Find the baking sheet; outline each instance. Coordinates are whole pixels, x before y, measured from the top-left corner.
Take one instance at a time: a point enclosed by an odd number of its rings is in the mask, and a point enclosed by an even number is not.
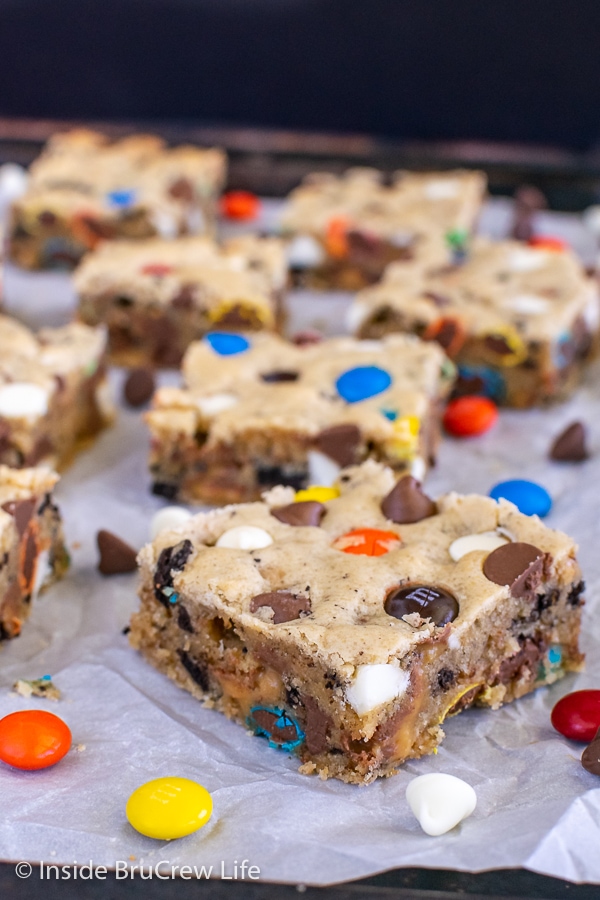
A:
[[[580,544],[580,560],[588,587],[582,639],[588,669],[495,712],[471,709],[445,722],[446,738],[436,755],[406,764],[397,776],[363,788],[298,775],[296,761],[200,704],[141,660],[121,633],[136,605],[134,575],[104,578],[96,572],[95,534],[99,528],[109,528],[137,547],[147,541],[149,517],[165,503],[149,494],[146,467],[147,435],[138,413],[120,408],[118,422],[66,472],[57,490],[74,563],[65,580],[41,596],[21,636],[0,650],[0,716],[20,709],[45,708],[63,717],[72,730],[75,747],[57,767],[27,774],[0,765],[3,816],[0,825],[0,856],[6,860],[118,867],[121,874],[141,864],[146,872],[160,862],[162,874],[182,865],[197,866],[198,874],[232,878],[243,859],[260,870],[260,879],[325,885],[401,866],[423,866],[469,870],[519,866],[574,881],[600,881],[600,780],[585,771],[578,762],[583,748],[560,737],[550,726],[549,712],[561,695],[576,689],[600,686],[600,527],[600,364],[595,364],[572,401],[547,411],[504,411],[492,433],[471,441],[444,440],[426,489],[434,496],[448,490],[485,492],[504,477],[529,477],[545,485],[555,500],[546,524],[570,532]],[[202,783],[212,793],[215,811],[209,824],[195,834],[173,842],[158,842],[139,835],[126,822],[124,810],[128,795],[145,780],[166,775],[189,777]],[[453,831],[436,839],[425,835],[409,810],[403,794],[413,776],[433,772],[449,772],[471,783],[479,796],[476,812]],[[69,316],[73,301],[66,275],[26,274],[9,267],[4,277],[9,309],[31,322],[56,324]],[[291,299],[291,329],[319,324],[330,333],[340,333],[349,298],[295,292]],[[546,452],[552,437],[575,418],[588,422],[593,458],[580,465],[549,463]],[[60,702],[26,699],[11,692],[13,681],[50,674],[64,696]],[[592,261],[596,244],[575,218],[545,214],[546,230],[567,236]],[[486,209],[481,228],[501,235],[510,219],[508,204],[497,200]],[[117,397],[124,373],[115,370],[111,375]],[[276,213],[276,205],[266,204],[267,225]],[[163,382],[175,383],[175,373],[164,373]]]

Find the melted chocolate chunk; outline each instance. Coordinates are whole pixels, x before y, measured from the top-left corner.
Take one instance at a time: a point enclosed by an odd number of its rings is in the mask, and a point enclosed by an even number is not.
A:
[[[266,709],[255,709],[252,714],[254,721],[259,728],[267,734],[273,743],[285,744],[289,742],[295,742],[298,737],[298,731],[294,721],[283,712],[279,715]]]
[[[183,284],[176,296],[171,301],[171,306],[176,309],[181,310],[188,310],[192,309],[194,305],[195,291],[194,285],[188,284]]]
[[[356,462],[357,449],[361,441],[361,433],[359,428],[352,424],[342,424],[325,429],[318,434],[315,440],[316,449],[343,467],[349,466]]]
[[[540,549],[530,544],[522,542],[511,542],[503,545],[492,551],[486,558],[483,565],[483,573],[487,579],[497,584],[508,586],[514,598],[532,598],[542,579],[545,560],[545,555]]]
[[[178,627],[185,631],[189,633],[194,633],[194,628],[193,628],[190,616],[187,610],[184,606],[180,605],[179,604],[177,612],[177,621]]]
[[[57,219],[56,215],[52,212],[48,210],[43,210],[38,216],[38,220],[43,226],[47,227],[51,227],[56,223]]]
[[[581,758],[581,763],[584,769],[594,775],[600,775],[600,730],[599,728],[593,740],[584,751]]]
[[[155,386],[155,378],[153,370],[149,368],[143,367],[131,370],[125,381],[123,389],[123,396],[126,403],[130,406],[134,408],[140,407],[146,404],[151,398],[154,392]]]
[[[29,594],[32,590],[39,550],[36,534],[37,529],[29,529],[25,536],[21,552],[21,573],[24,591]]]
[[[162,550],[158,558],[154,576],[154,589],[155,597],[168,608],[170,607],[170,602],[163,592],[163,588],[173,586],[173,571],[182,571],[193,549],[193,546],[190,540],[186,539],[176,545]]]
[[[539,665],[546,652],[546,644],[542,639],[536,640],[520,635],[519,639],[520,649],[516,654],[502,661],[495,683],[507,685],[516,678],[521,678],[526,674],[523,670],[527,670],[534,678]]]
[[[407,475],[399,480],[394,487],[381,503],[382,512],[391,521],[398,524],[405,524],[418,522],[437,513],[436,505],[422,490],[420,484],[413,476]]]
[[[117,536],[106,530],[100,530],[97,534],[97,544],[100,556],[98,567],[100,573],[107,576],[135,571],[137,567],[136,561],[137,551]]]
[[[561,432],[554,441],[551,447],[549,455],[551,460],[565,462],[580,462],[586,460],[589,455],[586,446],[586,430],[584,426],[581,422],[574,422]]]
[[[173,182],[169,188],[168,194],[175,199],[190,203],[194,200],[195,196],[194,186],[190,180],[184,177],[181,177]]]
[[[296,371],[286,370],[274,370],[260,375],[261,380],[266,383],[290,382],[294,382],[298,380],[300,374]]]
[[[208,692],[210,685],[207,667],[197,660],[193,660],[189,654],[180,649],[177,652],[183,666],[196,684],[204,691]]]
[[[15,524],[20,537],[24,534],[34,513],[37,502],[37,498],[28,498],[23,500],[11,501],[2,504],[2,509],[14,518]]]
[[[444,319],[440,329],[435,336],[434,340],[445,350],[449,349],[461,331],[459,323],[451,319]]]
[[[508,355],[513,352],[506,339],[501,335],[492,334],[486,337],[484,343],[489,350],[498,355]]]
[[[310,598],[300,595],[296,595],[288,591],[273,591],[264,593],[254,596],[250,602],[250,611],[254,613],[260,608],[265,607],[270,607],[273,611],[274,615],[273,620],[274,624],[284,623],[299,618],[301,614],[309,614],[311,610],[311,605]]]
[[[306,714],[305,731],[305,740],[307,748],[311,754],[318,754],[326,751],[328,746],[328,735],[331,731],[333,726],[333,722],[330,716],[320,708],[317,702],[311,696],[303,695],[302,700]]]
[[[275,518],[284,523],[293,526],[313,526],[318,527],[326,510],[325,505],[316,501],[300,501],[283,506],[271,509],[271,513]]]
[[[428,585],[413,584],[405,587],[394,589],[388,593],[384,605],[387,614],[398,619],[416,613],[423,619],[430,618],[436,626],[443,626],[454,620],[459,612],[459,605],[455,597],[444,589]]]

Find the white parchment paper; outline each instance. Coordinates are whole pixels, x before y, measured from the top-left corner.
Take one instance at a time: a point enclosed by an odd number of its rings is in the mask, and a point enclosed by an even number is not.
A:
[[[580,560],[588,587],[582,641],[587,657],[587,670],[495,712],[471,709],[445,722],[446,737],[437,754],[405,765],[399,775],[364,788],[298,775],[296,761],[200,704],[141,660],[121,632],[136,604],[135,575],[104,578],[96,572],[95,534],[106,527],[138,547],[148,539],[149,519],[164,503],[149,494],[146,464],[147,434],[138,414],[121,407],[118,422],[65,473],[57,492],[74,563],[66,578],[39,599],[21,636],[0,649],[0,716],[24,708],[46,708],[63,717],[73,731],[74,749],[55,768],[26,774],[0,765],[0,858],[54,864],[132,865],[205,866],[216,877],[233,874],[235,861],[249,860],[264,880],[324,884],[361,877],[398,866],[422,866],[470,870],[518,866],[576,881],[600,881],[600,781],[579,765],[582,746],[563,739],[550,726],[550,710],[561,696],[572,690],[600,685],[600,367],[596,364],[571,402],[545,411],[504,411],[491,434],[469,441],[445,439],[426,489],[434,496],[448,490],[486,493],[496,481],[510,477],[532,478],[547,487],[555,502],[546,524],[570,532],[580,544]],[[127,824],[124,809],[129,794],[144,781],[164,775],[186,776],[203,784],[213,794],[214,814],[208,825],[194,835],[164,844],[141,836]],[[445,836],[434,838],[424,835],[405,802],[405,788],[414,775],[445,771],[467,780],[477,791],[478,804],[473,816]],[[9,268],[4,279],[10,309],[30,321],[58,323],[73,304],[66,276],[25,274]],[[293,329],[320,322],[331,333],[342,331],[347,296],[319,297],[297,292],[291,302]],[[588,422],[593,458],[582,464],[551,464],[546,457],[551,438],[576,418]],[[21,697],[10,692],[14,680],[51,674],[64,696],[58,703]],[[588,259],[595,249],[574,219],[549,217],[553,230],[580,241]],[[486,212],[488,229],[500,231],[507,207],[500,202]],[[112,374],[118,397],[123,373]]]

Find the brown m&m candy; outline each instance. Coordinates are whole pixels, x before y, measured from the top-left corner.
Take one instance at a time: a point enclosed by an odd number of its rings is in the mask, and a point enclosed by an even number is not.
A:
[[[523,597],[528,593],[534,592],[541,580],[544,562],[544,553],[538,548],[530,544],[522,542],[511,542],[495,549],[488,555],[483,564],[483,573],[487,579],[497,584],[509,587],[512,595],[516,597]]]
[[[387,595],[384,605],[387,614],[400,620],[407,615],[417,614],[423,619],[429,618],[437,626],[443,626],[454,620],[459,612],[459,604],[454,596],[444,589],[429,585],[413,584],[400,588],[394,589]]]
[[[301,614],[308,614],[311,610],[310,598],[287,591],[273,591],[256,595],[250,602],[250,612],[256,612],[259,608],[270,607],[274,612],[273,623],[278,624],[298,619]]]
[[[413,476],[407,475],[398,481],[395,486],[382,501],[381,506],[382,511],[387,518],[397,524],[406,524],[418,522],[437,513],[436,504],[422,490],[420,484]]]

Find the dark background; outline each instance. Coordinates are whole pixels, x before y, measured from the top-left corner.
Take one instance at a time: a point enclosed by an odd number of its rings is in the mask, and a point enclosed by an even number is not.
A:
[[[600,144],[600,3],[583,0],[341,0],[0,0],[0,117],[28,117],[169,120],[324,131],[365,132],[389,138],[431,140],[469,139],[547,144],[582,152]]]

